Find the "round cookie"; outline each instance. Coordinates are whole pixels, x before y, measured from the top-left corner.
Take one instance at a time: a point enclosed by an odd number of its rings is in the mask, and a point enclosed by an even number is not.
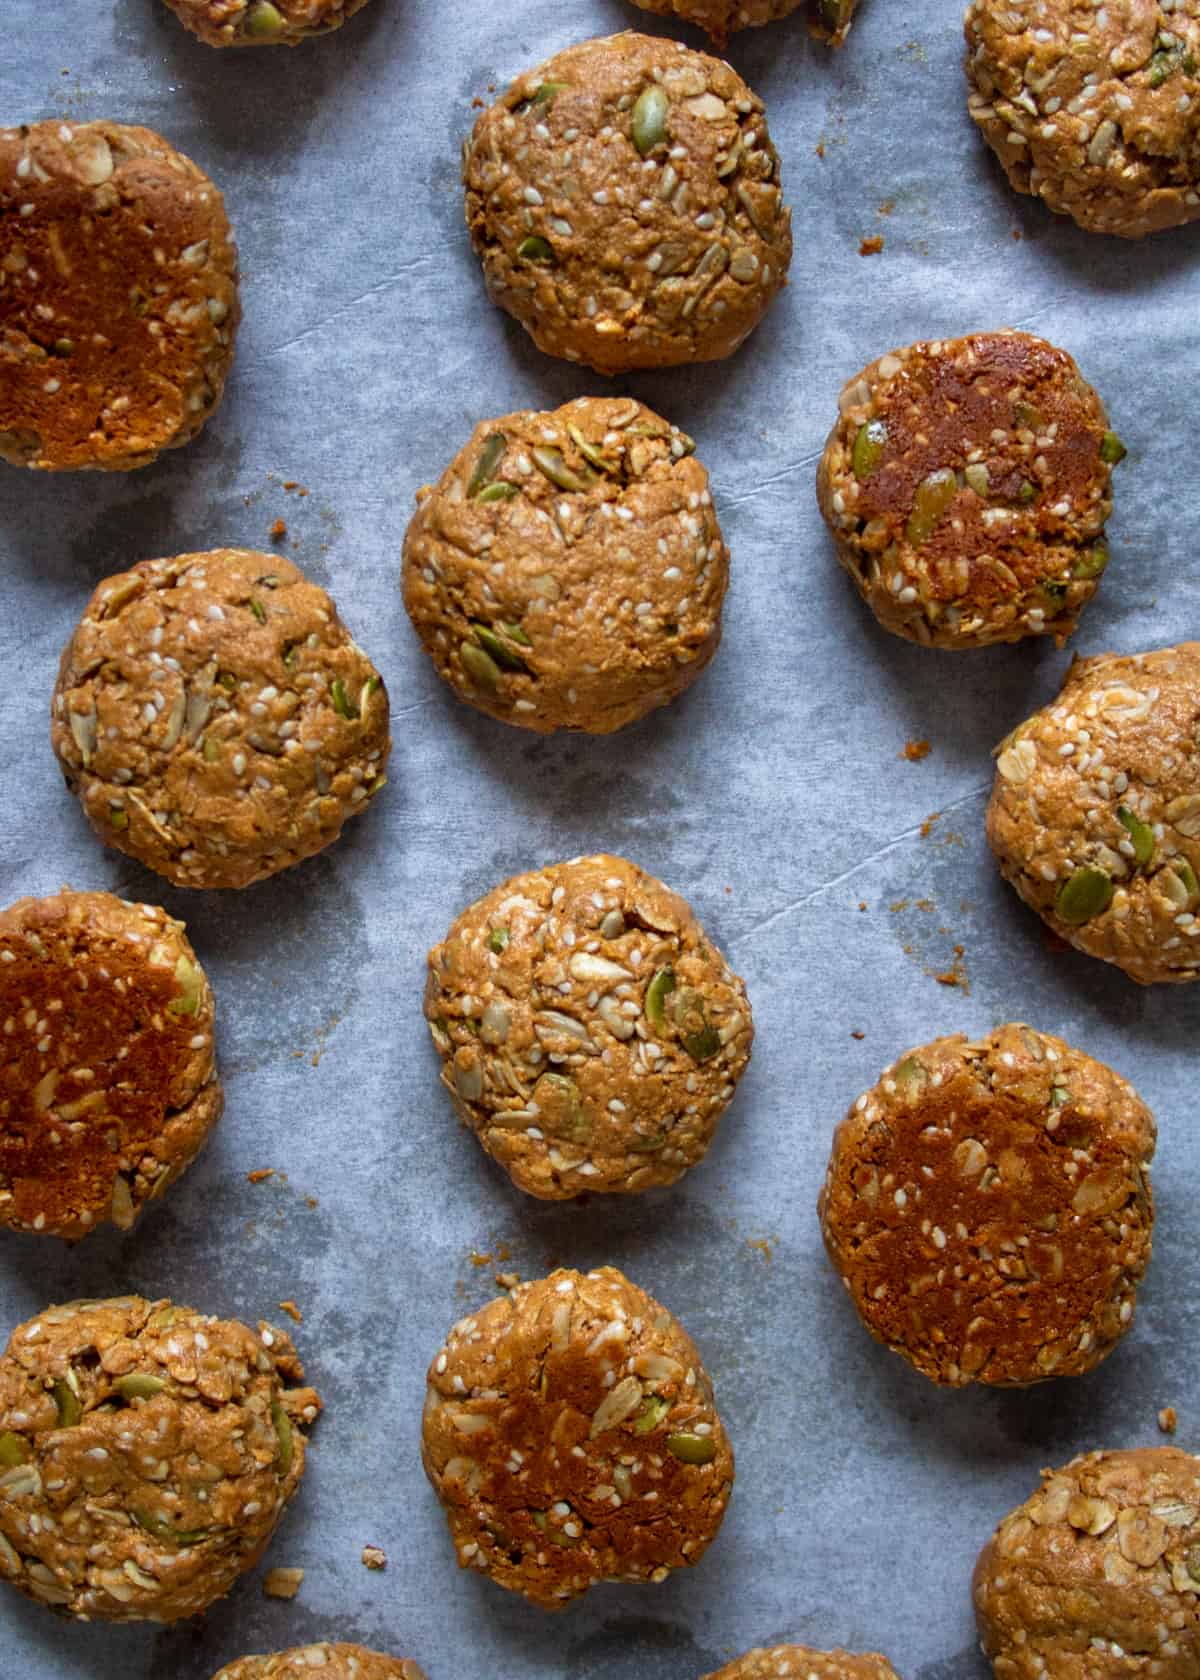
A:
[[[269,45],[298,45],[304,40],[335,31],[366,4],[366,0],[164,0],[188,30],[210,45],[218,48]]]
[[[379,674],[347,630],[328,595],[283,557],[230,548],[141,563],[99,585],[63,654],[52,706],[52,744],[67,781],[101,839],[185,888],[245,887],[313,855],[338,838],[344,824],[382,787],[390,745],[388,697]]]
[[[839,1649],[825,1653],[798,1644],[751,1650],[703,1680],[899,1680],[894,1670],[885,1657],[875,1653],[855,1654]]]
[[[729,560],[703,467],[692,454],[693,441],[633,399],[583,399],[548,413],[524,411],[481,422],[434,488],[422,488],[404,543],[404,600],[414,627],[440,675],[466,701],[498,719],[541,732],[567,728],[602,734],[623,727],[673,699],[701,674],[718,647]]]
[[[513,877],[464,910],[429,956],[424,1011],[443,1066],[441,1076],[460,1117],[521,1190],[543,1199],[565,1199],[587,1192],[636,1192],[672,1183],[703,1158],[752,1052],[753,1026],[744,986],[709,940],[687,903],[625,859],[598,854]]]
[[[1016,191],[1040,197],[1052,211],[1071,216],[1084,230],[1136,238],[1200,218],[1200,0],[1153,4],[1146,0],[1107,0],[1082,22],[1078,5],[1062,0],[971,0],[966,16],[968,108]]]
[[[978,1558],[973,1580],[973,1597],[982,1646],[1000,1680],[1193,1680],[1200,1668],[1200,1461],[1175,1447],[1082,1454],[1060,1470],[1045,1471],[1039,1491],[1004,1518]]]
[[[28,468],[127,470],[143,466],[195,436],[221,399],[239,320],[237,253],[220,192],[206,174],[152,130],[104,121],[69,126],[58,119],[0,130],[0,460]]]
[[[803,6],[810,34],[836,48],[844,45],[850,31],[857,0],[633,0],[643,10],[690,23],[706,31],[718,45],[724,47],[732,33],[747,27],[758,27],[784,18]]]
[[[730,355],[754,328],[785,281],[792,250],[790,212],[782,206],[778,159],[767,131],[762,103],[727,64],[674,42],[629,32],[571,47],[518,79],[501,99],[479,116],[463,157],[467,222],[492,300],[517,319],[543,351],[609,373],[719,359]]]
[[[304,1473],[306,1442],[300,1426],[316,1419],[321,1403],[311,1388],[294,1387],[304,1375],[290,1338],[282,1331],[203,1316],[186,1307],[129,1297],[54,1306],[15,1330],[0,1361],[0,1576],[33,1598],[82,1620],[171,1622],[203,1611],[258,1562]]]
[[[152,906],[130,904],[108,894],[65,890],[49,898],[20,900],[0,913],[0,1225],[76,1239],[108,1220],[129,1230],[146,1202],[159,1195],[190,1165],[223,1112],[223,1095],[214,1060],[212,991],[179,922]]]
[[[672,1570],[698,1562],[719,1529],[733,1484],[733,1455],[714,1402],[711,1383],[689,1336],[663,1307],[612,1267],[582,1275],[567,1269],[519,1286],[456,1325],[430,1367],[422,1431],[423,1464],[447,1516],[460,1566],[476,1569],[545,1610],[559,1609],[600,1581],[663,1582]]]
[[[1067,353],[1026,332],[1000,331],[914,344],[875,360],[845,386],[818,472],[818,503],[836,542],[838,559],[884,629],[924,645],[965,649],[1050,633],[1061,645],[1074,629],[1109,560],[1103,532],[1112,507],[1111,467],[1126,454],[1098,396]]]
[[[1200,641],[1138,655],[1101,655],[1073,662],[1057,699],[1020,725],[998,748],[997,774],[987,814],[987,835],[1003,874],[1058,935],[1081,950],[1114,964],[1140,984],[1194,981],[1200,973]]]
[[[893,1063],[873,1089],[858,1098],[837,1130],[818,1208],[827,1252],[869,1332],[936,1384],[1015,1386],[1088,1371],[1107,1356],[1132,1322],[1137,1288],[1150,1258],[1154,1208],[1147,1169],[1157,1141],[1153,1117],[1130,1086],[1113,1071],[1057,1038],[1009,1024],[974,1043],[961,1034],[936,1040]]]
[[[422,1671],[410,1660],[394,1658],[354,1644],[323,1642],[268,1655],[243,1657],[221,1669],[212,1680],[313,1680],[314,1671],[318,1671],[320,1680],[427,1680]]]

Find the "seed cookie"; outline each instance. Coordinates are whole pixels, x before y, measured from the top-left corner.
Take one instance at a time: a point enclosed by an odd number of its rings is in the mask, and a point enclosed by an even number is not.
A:
[[[973,1579],[974,1604],[982,1645],[999,1680],[1191,1680],[1200,1665],[1200,1460],[1173,1447],[1086,1453],[1059,1470],[1045,1471],[1039,1491],[1002,1521],[979,1557]]]
[[[838,558],[880,623],[892,633],[929,646],[967,648],[1049,634],[1062,645],[1097,588],[1109,557],[1103,533],[1112,508],[1111,471],[1127,452],[1109,423],[1103,403],[1067,353],[1027,333],[1005,331],[920,343],[889,353],[867,367],[846,385],[818,472],[818,505],[836,541]]]
[[[1074,661],[1057,699],[1018,727],[998,748],[997,774],[987,816],[987,835],[1002,873],[1057,934],[1078,948],[1115,965],[1140,984],[1194,981],[1200,973],[1200,641],[1139,655],[1106,654]]]
[[[476,1569],[545,1610],[559,1609],[600,1581],[663,1582],[673,1570],[698,1562],[719,1529],[733,1484],[733,1455],[714,1402],[711,1383],[690,1339],[669,1312],[612,1267],[586,1274],[565,1270],[520,1286],[456,1325],[430,1367],[422,1434],[423,1462],[448,1520],[460,1566]]]
[[[629,32],[572,47],[518,79],[503,97],[480,115],[463,156],[467,224],[493,301],[517,319],[543,351],[609,373],[726,358],[747,338],[785,282],[792,251],[790,213],[782,204],[778,163],[761,102],[727,64],[677,43]]]
[[[1017,191],[1041,198],[1052,211],[1070,216],[1085,230],[1136,238],[1200,218],[1200,0],[1109,0],[1091,8],[1085,22],[1072,0],[971,0],[965,17],[969,111]]]
[[[185,28],[210,45],[218,48],[270,45],[295,46],[308,39],[335,31],[366,4],[368,0],[165,0]]]
[[[129,904],[108,894],[65,891],[48,898],[19,900],[0,915],[0,1225],[76,1239],[108,1220],[129,1230],[148,1201],[162,1194],[194,1159],[222,1114],[223,1098],[214,1059],[212,991],[179,922],[152,906]]]
[[[1054,1037],[1010,1024],[975,1042],[960,1034],[934,1041],[902,1058],[854,1104],[837,1130],[818,1209],[828,1255],[870,1333],[938,1385],[1023,1385],[1090,1370],[1108,1355],[1132,1322],[1136,1292],[1150,1258],[1154,1211],[1148,1169],[1156,1143],[1154,1118],[1130,1086],[1110,1069]]]
[[[810,33],[836,48],[844,45],[850,31],[857,0],[633,0],[641,9],[690,23],[706,31],[718,46],[724,47],[730,35],[744,28],[762,26],[783,18],[803,7]]]
[[[233,888],[259,881],[324,849],[382,786],[390,745],[388,699],[381,677],[348,632],[329,596],[282,556],[221,549],[143,563],[100,584],[63,655],[52,705],[51,742],[68,783],[100,838],[185,888]]]
[[[212,1680],[313,1680],[314,1670],[321,1680],[427,1680],[422,1671],[411,1661],[390,1657],[358,1645],[343,1643],[319,1643],[268,1655],[244,1657],[221,1669]]]
[[[230,1590],[239,1576],[257,1564],[304,1473],[306,1444],[302,1427],[316,1419],[321,1403],[311,1388],[298,1387],[304,1372],[285,1332],[200,1315],[189,1308],[129,1297],[54,1306],[15,1330],[0,1363],[0,1576],[34,1599],[82,1620],[170,1622],[199,1613]]]
[[[434,488],[423,488],[404,543],[404,598],[412,623],[439,673],[462,699],[494,717],[541,733],[566,728],[602,734],[623,727],[673,699],[700,675],[718,648],[729,560],[703,466],[694,458],[692,440],[634,400],[583,398],[548,413],[523,411],[481,423]]]
[[[102,121],[76,125],[55,120],[0,129],[0,459],[27,468],[128,470],[150,464],[162,451],[187,443],[218,405],[232,360],[239,314],[237,253],[219,190],[194,163],[149,129]]]
[[[441,1077],[460,1117],[521,1190],[544,1199],[564,1199],[586,1192],[634,1192],[672,1183],[704,1156],[750,1057],[754,1029],[744,987],[709,940],[687,903],[627,860],[602,853],[511,878],[464,911],[429,955],[424,1012],[443,1065]]]
[[[797,1644],[751,1650],[703,1680],[898,1680],[895,1670],[885,1658],[875,1653],[853,1654],[840,1649],[824,1653]]]

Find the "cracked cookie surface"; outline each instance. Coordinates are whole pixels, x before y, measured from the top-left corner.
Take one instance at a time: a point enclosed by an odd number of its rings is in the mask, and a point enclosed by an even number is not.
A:
[[[275,45],[295,46],[306,40],[336,30],[363,7],[368,0],[164,0],[185,28],[208,44],[218,48]]]
[[[433,488],[424,487],[404,542],[403,597],[413,625],[442,678],[468,703],[506,722],[543,733],[563,728],[602,734],[621,728],[674,698],[702,673],[718,647],[730,563],[703,467],[694,457],[692,440],[633,399],[583,398],[549,412],[523,411],[482,422]]]
[[[463,155],[467,222],[492,300],[522,323],[541,350],[607,373],[717,359],[729,356],[755,327],[786,279],[792,248],[790,213],[782,204],[778,158],[768,135],[763,104],[727,64],[679,44],[630,32],[572,47],[519,78],[502,98],[479,117]]]
[[[356,1644],[320,1642],[272,1654],[244,1657],[221,1669],[212,1680],[314,1680],[314,1675],[320,1680],[426,1680],[424,1673],[411,1661],[388,1656]]]

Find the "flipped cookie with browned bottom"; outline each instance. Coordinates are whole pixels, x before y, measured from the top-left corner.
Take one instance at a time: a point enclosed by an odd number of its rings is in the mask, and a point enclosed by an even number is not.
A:
[[[767,130],[763,104],[726,63],[674,42],[629,32],[573,46],[523,76],[478,119],[463,156],[467,224],[493,301],[518,320],[541,350],[607,373],[720,359],[733,353],[755,327],[785,282],[792,251],[790,212],[783,206],[778,158]]]
[[[719,1530],[733,1485],[733,1456],[697,1348],[671,1314],[612,1267],[583,1275],[566,1269],[524,1284],[455,1325],[430,1367],[422,1429],[424,1467],[446,1513],[460,1566],[479,1570],[543,1609],[557,1610],[601,1581],[663,1582],[673,1570],[697,1563]]]
[[[203,1611],[258,1562],[305,1471],[306,1442],[303,1430],[321,1411],[320,1398],[308,1387],[289,1335],[280,1330],[210,1317],[170,1302],[128,1298],[78,1301],[50,1308],[14,1331],[0,1362],[0,1578],[47,1605],[82,1620],[171,1622]]]
[[[603,734],[627,725],[676,697],[702,673],[718,647],[729,566],[705,471],[693,454],[692,440],[634,400],[583,398],[550,412],[523,411],[481,423],[434,488],[423,488],[404,542],[403,598],[414,627],[441,676],[466,702],[506,722],[543,733],[565,728]]]
[[[1110,0],[1082,11],[1070,0],[971,0],[965,18],[969,111],[1017,191],[1039,197],[1052,211],[1072,217],[1084,229],[1133,239],[1200,218],[1200,0]]]
[[[277,45],[295,46],[306,40],[336,30],[366,4],[368,0],[164,0],[185,27],[214,48]]]
[[[876,1653],[855,1654],[839,1649],[823,1653],[797,1644],[751,1650],[703,1680],[899,1680],[887,1659]]]
[[[0,1225],[76,1239],[108,1220],[128,1230],[147,1202],[163,1193],[194,1159],[223,1112],[223,1095],[214,1060],[212,991],[180,923],[156,907],[127,903],[108,894],[64,891],[46,899],[22,899],[0,914]]]
[[[987,836],[1003,875],[1059,936],[1083,951],[1115,965],[1140,984],[1194,982],[1200,974],[1200,641],[1138,655],[1102,654],[1073,662],[1057,698],[1018,727],[998,748],[997,773],[987,814]]]
[[[233,356],[239,307],[237,253],[219,190],[200,168],[150,129],[102,121],[77,125],[54,120],[0,130],[0,459],[28,468],[130,470],[193,438],[219,403]]]
[[[272,1654],[244,1657],[221,1669],[212,1680],[315,1680],[353,1680],[426,1680],[425,1674],[413,1662],[388,1656],[355,1644],[322,1642]]]
[[[1194,1680],[1200,1669],[1200,1459],[1166,1446],[1080,1455],[1061,1469],[1044,1471],[1040,1489],[1002,1520],[978,1559],[973,1578],[973,1599],[982,1646],[1000,1680]]]
[[[1104,525],[1112,510],[1111,469],[1126,451],[1109,424],[1103,403],[1066,352],[1030,334],[1003,330],[915,344],[880,357],[847,383],[817,474],[818,503],[836,542],[838,559],[884,629],[925,645],[957,650],[1052,634],[1060,644],[1072,633],[1108,562]]]
[[[832,46],[841,47],[849,35],[857,0],[633,0],[643,10],[690,23],[706,31],[722,49],[732,33],[748,27],[760,27],[790,15],[800,8],[804,8],[810,34]]]
[[[544,1199],[565,1199],[589,1192],[634,1192],[672,1183],[703,1158],[750,1057],[754,1031],[746,992],[683,899],[626,860],[601,853],[512,877],[462,912],[429,956],[424,1011],[442,1066],[441,1077],[460,1117],[521,1190]]]
[[[858,1098],[837,1130],[818,1209],[827,1251],[868,1331],[936,1384],[1018,1386],[1088,1371],[1107,1356],[1132,1323],[1137,1289],[1150,1259],[1153,1209],[1148,1169],[1157,1142],[1153,1116],[1126,1082],[1107,1067],[1049,1035],[1011,1024],[976,1042],[957,1034],[918,1048],[888,1069],[874,1088]]]
[[[99,585],[62,656],[51,714],[51,740],[66,780],[99,838],[185,888],[237,888],[260,880],[322,851],[382,787],[390,745],[388,697],[380,675],[349,633],[328,594],[283,557],[232,548],[143,562]]]

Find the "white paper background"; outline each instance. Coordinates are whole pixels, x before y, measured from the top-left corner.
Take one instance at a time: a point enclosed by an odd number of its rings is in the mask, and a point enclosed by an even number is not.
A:
[[[218,991],[228,1115],[201,1161],[130,1239],[104,1232],[71,1253],[48,1240],[0,1239],[0,1329],[59,1299],[136,1289],[255,1320],[293,1296],[306,1314],[296,1339],[327,1402],[304,1485],[266,1560],[308,1571],[294,1604],[265,1601],[255,1576],[201,1621],[168,1631],[67,1625],[9,1593],[0,1609],[0,1673],[26,1680],[202,1680],[240,1654],[337,1636],[416,1657],[434,1680],[691,1680],[753,1644],[784,1638],[887,1650],[906,1680],[980,1680],[966,1585],[978,1546],[1045,1465],[1086,1447],[1155,1442],[1158,1407],[1179,1407],[1181,1445],[1198,1443],[1195,1061],[1200,989],[1141,991],[1089,958],[1054,953],[992,868],[981,834],[993,743],[1057,687],[1069,657],[1043,645],[956,656],[920,651],[879,632],[836,567],[813,502],[814,469],[843,379],[888,346],[1003,323],[1036,329],[1069,349],[1104,395],[1131,454],[1118,474],[1111,568],[1076,640],[1080,651],[1137,650],[1200,634],[1196,379],[1200,229],[1130,245],[1086,236],[1010,192],[965,115],[959,0],[868,1],[845,53],[831,57],[794,20],[736,37],[729,56],[766,100],[797,234],[792,286],[732,363],[619,381],[696,436],[734,557],[724,645],[712,670],[681,702],[614,740],[535,739],[473,715],[441,688],[407,628],[398,590],[399,547],[416,486],[435,477],[479,417],[603,389],[598,377],[542,357],[486,300],[462,224],[457,156],[476,98],[576,39],[659,22],[613,0],[450,7],[427,0],[376,0],[338,35],[291,52],[215,53],[187,36],[157,0],[6,0],[0,121],[107,116],[159,128],[223,186],[242,252],[246,317],[226,401],[197,443],[130,477],[0,475],[0,894],[3,902],[70,882],[158,900],[184,916]],[[1134,1333],[1093,1377],[1021,1393],[938,1393],[867,1339],[824,1262],[813,1206],[833,1124],[894,1054],[937,1034],[1019,1017],[1064,1035],[1134,1078],[1161,1119],[1156,1254]],[[238,896],[178,894],[95,842],[63,787],[48,746],[47,707],[59,651],[96,581],[142,558],[221,544],[265,547],[275,517],[288,521],[287,552],[327,587],[387,677],[397,738],[389,790],[334,852]],[[510,872],[601,846],[630,855],[687,895],[748,981],[759,1033],[753,1065],[706,1163],[672,1191],[556,1209],[522,1199],[453,1122],[419,1012],[424,952],[462,905]],[[701,1566],[656,1589],[602,1589],[554,1619],[459,1571],[416,1455],[424,1368],[450,1321],[492,1293],[492,1272],[616,1262],[678,1312],[705,1352],[738,1454],[738,1487],[721,1536]],[[971,994],[936,984],[962,943]],[[365,1542],[388,1551],[386,1574],[361,1567]],[[900,758],[906,739],[933,741],[923,764]],[[245,1174],[268,1165],[287,1175],[254,1187]],[[886,251],[862,260],[859,240],[878,232]]]

